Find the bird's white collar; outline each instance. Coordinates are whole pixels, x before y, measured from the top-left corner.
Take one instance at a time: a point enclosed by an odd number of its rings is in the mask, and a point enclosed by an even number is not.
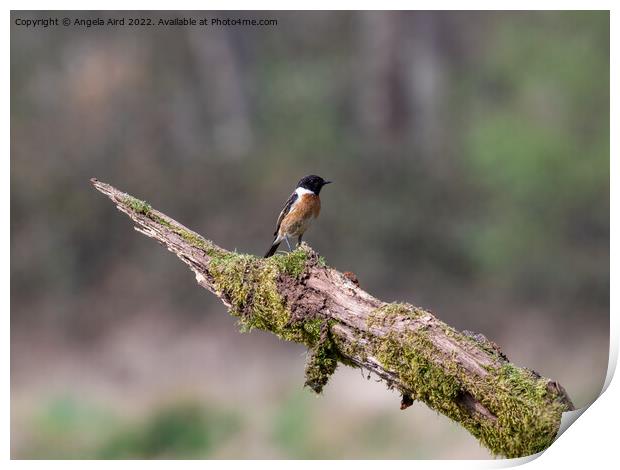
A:
[[[297,187],[295,191],[299,198],[300,197],[301,198],[304,194],[315,194],[314,192],[305,188],[301,187]]]

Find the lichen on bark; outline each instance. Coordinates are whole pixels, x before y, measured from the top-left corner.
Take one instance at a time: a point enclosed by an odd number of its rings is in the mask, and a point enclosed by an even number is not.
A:
[[[372,371],[402,393],[402,409],[409,407],[413,399],[421,401],[465,427],[494,454],[509,457],[519,457],[545,450],[555,439],[562,412],[574,408],[563,388],[558,384],[510,363],[496,344],[481,335],[460,332],[440,321],[430,312],[406,303],[384,303],[366,293],[343,275],[332,269],[307,245],[285,254],[278,254],[268,259],[227,251],[154,209],[147,203],[121,192],[106,184],[93,180],[94,185],[135,221],[139,231],[165,245],[193,270],[199,283],[219,296],[238,321],[242,331],[260,329],[271,332],[282,339],[303,344],[309,349],[304,383],[319,394],[339,363]]]

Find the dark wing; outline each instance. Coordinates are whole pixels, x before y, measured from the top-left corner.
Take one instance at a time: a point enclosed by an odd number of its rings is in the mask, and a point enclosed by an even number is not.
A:
[[[291,208],[294,203],[298,198],[297,192],[293,192],[286,202],[277,220],[276,229],[273,236],[277,236],[281,223],[283,219],[289,212]]]

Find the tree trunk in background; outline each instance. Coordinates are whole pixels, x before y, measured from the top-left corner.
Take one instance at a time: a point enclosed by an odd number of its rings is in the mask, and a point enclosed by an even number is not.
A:
[[[445,53],[441,36],[444,32],[441,21],[445,18],[434,12],[421,12],[409,13],[405,16],[392,12],[361,12],[358,19],[359,50],[361,69],[357,82],[357,97],[359,121],[360,125],[372,143],[386,144],[395,139],[402,142],[405,148],[412,148],[416,150],[403,157],[419,161],[434,175],[441,175],[450,164],[450,154],[446,155],[450,122],[445,114],[444,98],[450,96],[447,89],[449,85]]]
[[[402,35],[399,14],[395,12],[376,12],[364,11],[357,15],[359,43],[360,68],[356,83],[359,124],[371,141],[375,139],[382,143],[398,137],[407,125],[407,102],[404,86],[400,51]]]
[[[239,158],[249,152],[253,143],[253,133],[245,95],[241,78],[243,75],[239,69],[233,48],[231,47],[229,33],[223,28],[209,30],[208,35],[199,29],[193,28],[188,28],[187,37],[189,49],[195,59],[196,69],[200,80],[201,90],[200,98],[210,115],[213,123],[213,142],[216,150],[231,158]]]

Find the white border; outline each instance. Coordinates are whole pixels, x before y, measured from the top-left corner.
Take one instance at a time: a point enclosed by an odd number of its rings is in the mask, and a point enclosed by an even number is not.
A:
[[[159,0],[147,1],[143,0],[123,1],[116,0],[88,2],[88,5],[74,0],[61,0],[54,2],[40,1],[9,1],[10,8],[14,10],[172,10],[219,10],[223,11],[240,10],[397,10],[608,10],[613,9],[614,2],[610,0],[593,0],[589,1],[569,0],[542,0],[502,1],[479,0],[463,1],[454,0],[446,1],[423,1],[385,0],[380,2],[367,0],[341,0],[337,1],[319,0],[314,1],[254,0],[214,0],[207,2],[195,0],[177,0],[173,4]]]
[[[616,461],[615,449],[617,445],[614,429],[619,416],[620,390],[618,380],[612,381],[617,362],[618,346],[618,279],[613,267],[618,266],[619,252],[611,243],[611,302],[610,307],[611,323],[610,360],[603,394],[568,431],[561,435],[555,443],[538,458],[488,461],[388,461],[384,464],[399,468],[414,465],[419,468],[497,468],[527,463],[532,468],[599,466]],[[365,1],[328,1],[298,2],[243,0],[234,2],[218,0],[206,3],[197,1],[176,1],[173,5],[158,1],[128,1],[109,0],[90,2],[86,9],[99,10],[200,10],[206,7],[211,10],[279,10],[296,9],[309,10],[333,9],[348,10],[407,9],[458,10],[463,8],[485,10],[497,10],[500,2],[482,1],[407,2],[386,0],[380,3]],[[501,3],[502,9],[514,10],[567,9],[592,9],[611,10],[611,104],[611,129],[618,129],[617,87],[620,77],[618,70],[618,22],[615,17],[614,2],[592,0],[587,2],[577,1],[522,0]],[[10,258],[9,217],[3,217],[5,228],[1,233],[5,248],[1,283],[4,317],[2,363],[4,369],[3,406],[2,446],[5,461],[10,458],[10,331],[9,302]],[[0,78],[3,82],[5,114],[2,132],[8,155],[10,155],[10,130],[9,126],[10,108],[9,58],[10,48],[10,13],[7,9],[2,26],[3,36],[4,72]],[[236,468],[240,463],[260,469],[286,468],[292,464],[286,461],[209,461],[174,461],[174,466],[195,466],[214,465],[220,468]],[[53,3],[41,1],[21,2],[8,2],[11,8],[17,10],[84,10],[84,3],[64,0]],[[23,468],[39,467],[44,464],[46,468],[82,468],[85,462],[73,461],[10,461],[11,466]],[[301,461],[294,464],[303,469],[325,464],[356,468],[383,465],[381,461],[364,462],[342,461],[331,462]],[[7,157],[4,161],[5,169],[1,174],[2,202],[5,215],[10,211],[10,163]],[[611,185],[611,240],[617,239],[619,192]],[[611,133],[611,181],[618,180],[617,134]],[[87,464],[96,468],[115,466],[123,467],[137,465],[132,461],[91,461]],[[138,464],[162,468],[172,464],[166,461],[149,461]]]

